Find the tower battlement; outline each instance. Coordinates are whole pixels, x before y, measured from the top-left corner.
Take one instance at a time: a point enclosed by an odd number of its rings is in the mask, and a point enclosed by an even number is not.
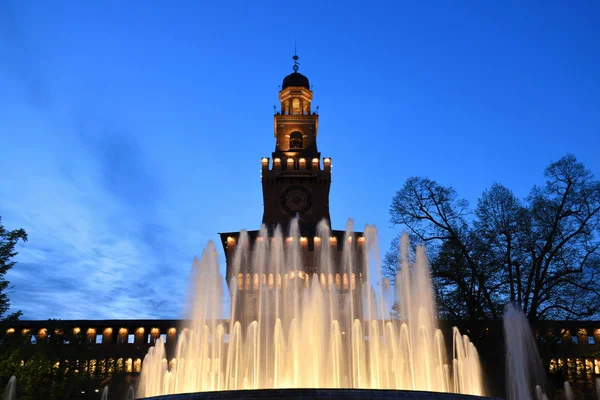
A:
[[[291,154],[282,158],[280,157],[276,157],[272,159],[265,157],[261,159],[262,172],[273,171],[284,171],[288,172],[297,171],[305,171],[318,172],[320,171],[331,172],[332,161],[330,157],[324,157],[321,159],[317,157],[311,158]]]

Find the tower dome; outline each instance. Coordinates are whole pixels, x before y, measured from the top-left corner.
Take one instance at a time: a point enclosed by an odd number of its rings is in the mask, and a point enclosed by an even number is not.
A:
[[[293,68],[294,72],[286,76],[283,81],[282,86],[282,90],[288,87],[296,86],[297,87],[303,87],[310,90],[309,81],[307,77],[298,72],[299,66],[298,60],[299,58],[296,54],[293,56],[294,64]]]
[[[310,90],[310,87],[308,78],[300,73],[294,71],[294,72],[286,76],[283,81],[282,86],[282,90],[288,87],[295,86],[303,87]]]

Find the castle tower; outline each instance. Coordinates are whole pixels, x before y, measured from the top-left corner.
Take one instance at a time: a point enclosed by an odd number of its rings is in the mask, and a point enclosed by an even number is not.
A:
[[[288,237],[290,222],[297,217],[299,222],[299,244],[302,255],[302,271],[292,271],[286,266],[285,276],[273,278],[278,282],[293,277],[308,281],[315,274],[319,274],[322,286],[335,284],[341,293],[362,282],[362,250],[364,239],[361,232],[354,232],[351,237],[346,237],[346,231],[331,230],[331,237],[323,243],[317,236],[317,226],[321,220],[326,220],[331,225],[329,206],[329,194],[331,182],[331,159],[327,157],[322,158],[317,146],[319,114],[312,107],[313,94],[308,78],[299,72],[298,56],[294,55],[293,72],[284,78],[279,94],[280,108],[275,110],[274,121],[275,148],[271,158],[265,157],[261,158],[262,183],[264,208],[262,221],[271,235],[279,225],[287,243],[293,237]],[[248,302],[257,286],[269,278],[256,276],[256,266],[242,265],[239,271],[233,272],[232,263],[241,232],[225,232],[220,234],[227,261],[226,279],[229,286],[234,278],[243,295],[237,300]],[[319,268],[315,249],[330,245],[332,258],[336,271],[325,274]],[[341,259],[344,245],[354,247],[359,255],[356,263],[348,271]],[[259,230],[247,231],[251,246],[259,236]]]
[[[262,158],[262,180],[264,207],[263,223],[271,226],[279,224],[285,227],[293,217],[299,216],[302,231],[324,219],[330,222],[329,205],[329,192],[331,180],[331,158],[322,159],[317,147],[318,121],[319,116],[310,110],[313,94],[310,88],[308,78],[298,72],[298,57],[294,56],[294,72],[285,77],[279,94],[280,106],[274,117],[274,135],[276,139],[275,150],[272,154],[272,159]]]

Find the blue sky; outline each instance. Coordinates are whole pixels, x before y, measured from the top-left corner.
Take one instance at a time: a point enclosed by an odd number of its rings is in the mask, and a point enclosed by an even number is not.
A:
[[[426,176],[456,188],[470,202],[495,181],[505,184],[521,196],[543,181],[543,167],[570,151],[600,176],[600,24],[600,3],[593,1],[390,1],[386,2],[160,1],[7,1],[0,2],[0,214],[7,229],[26,228],[30,241],[19,249],[18,264],[9,274],[13,307],[24,311],[24,318],[180,318],[192,258],[222,231],[258,228],[262,215],[260,159],[274,151],[272,106],[277,103],[278,84],[290,70],[296,40],[301,68],[314,86],[314,105],[320,105],[319,149],[333,160],[331,207],[334,228],[343,229],[349,216],[359,228],[370,222],[380,228],[380,247],[385,248],[400,228],[389,226],[388,208],[392,197],[408,176]]]

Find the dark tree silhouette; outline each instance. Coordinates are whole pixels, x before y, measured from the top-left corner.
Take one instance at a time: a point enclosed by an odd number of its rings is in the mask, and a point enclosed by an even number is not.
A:
[[[6,292],[9,287],[9,283],[5,278],[6,273],[17,263],[13,259],[18,253],[14,250],[19,240],[27,241],[27,233],[22,229],[18,229],[10,231],[3,226],[1,216],[0,219],[0,321],[5,320],[18,319],[21,314],[20,310],[7,316],[4,315],[10,309],[10,301]]]
[[[567,155],[545,169],[546,183],[541,187],[534,187],[527,198],[521,201],[508,188],[496,183],[481,195],[475,210],[471,210],[465,200],[461,199],[452,187],[443,186],[429,179],[417,177],[409,178],[393,199],[390,210],[392,223],[404,226],[418,242],[426,244],[432,267],[432,274],[442,317],[463,320],[492,320],[501,318],[504,306],[511,301],[520,306],[531,321],[542,319],[561,319],[598,317],[600,313],[600,182],[572,155]],[[394,275],[397,250],[393,247],[384,259],[386,276]]]

